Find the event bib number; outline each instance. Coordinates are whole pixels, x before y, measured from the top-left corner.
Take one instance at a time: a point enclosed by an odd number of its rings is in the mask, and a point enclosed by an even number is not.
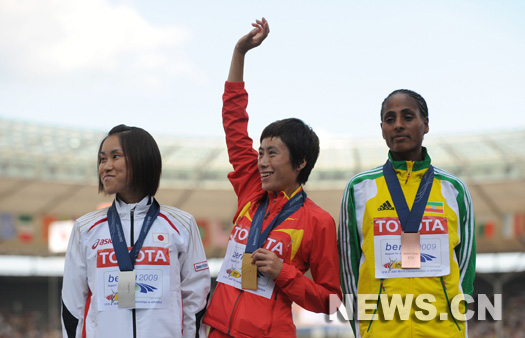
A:
[[[242,260],[246,245],[234,242],[235,241],[230,240],[228,245],[226,254],[218,276],[217,281],[234,287],[238,289],[242,289],[241,285],[242,271]],[[270,299],[272,295],[275,285],[274,281],[268,276],[259,273],[257,280],[257,290],[244,290],[246,291],[262,297]]]
[[[135,304],[134,308],[166,308],[169,306],[170,284],[170,260],[168,248],[148,247],[143,247],[140,252],[135,263]],[[97,300],[99,311],[109,311],[118,309],[118,288],[119,268],[112,248],[97,251],[97,292],[99,296]]]
[[[375,278],[427,277],[444,276],[450,274],[449,247],[449,237],[447,219],[444,217],[434,217],[424,216],[419,229],[420,237],[420,253],[421,267],[417,269],[403,269],[401,265],[401,234],[402,230],[398,218],[392,217],[378,218],[374,219],[374,243],[375,265]]]

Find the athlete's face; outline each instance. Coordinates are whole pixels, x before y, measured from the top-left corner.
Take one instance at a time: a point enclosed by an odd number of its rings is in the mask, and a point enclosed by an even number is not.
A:
[[[128,170],[125,155],[122,149],[118,135],[111,135],[106,138],[102,145],[99,155],[99,179],[101,180],[104,190],[108,194],[118,194],[119,198],[128,203],[132,203],[137,202],[137,194],[133,192],[129,184],[129,179],[132,177]]]
[[[297,180],[300,170],[304,167],[305,163],[294,169],[290,160],[290,155],[288,147],[282,141],[279,137],[269,137],[263,139],[259,149],[258,168],[261,176],[262,188],[266,191],[272,191],[276,193],[283,191],[289,196],[299,187]]]
[[[386,101],[382,113],[382,123],[381,121],[382,134],[391,153],[394,160],[410,160],[415,161],[422,160],[422,145],[424,134],[428,133],[429,128],[428,123],[428,117],[423,117],[414,99],[406,94],[395,94]]]

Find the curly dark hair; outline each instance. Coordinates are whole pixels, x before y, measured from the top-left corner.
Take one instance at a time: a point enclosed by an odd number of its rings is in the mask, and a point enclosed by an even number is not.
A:
[[[423,118],[427,118],[428,116],[428,108],[426,102],[423,97],[419,94],[411,90],[405,89],[398,89],[389,94],[383,101],[381,106],[380,117],[382,121],[383,115],[383,111],[387,100],[391,97],[397,94],[404,94],[409,96],[414,99]]]

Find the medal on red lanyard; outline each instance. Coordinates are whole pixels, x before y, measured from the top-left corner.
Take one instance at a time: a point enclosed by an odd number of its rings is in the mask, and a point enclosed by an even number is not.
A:
[[[261,232],[265,213],[268,205],[268,196],[266,194],[263,200],[257,209],[252,222],[249,233],[245,252],[243,255],[242,268],[241,287],[244,289],[257,290],[257,268],[255,264],[251,264],[251,254],[265,243],[271,231],[280,224],[287,218],[298,210],[304,203],[307,197],[306,193],[302,190],[287,201],[279,213],[264,230],[265,231]]]
[[[129,252],[126,242],[120,218],[116,209],[115,200],[109,209],[107,215],[109,228],[112,242],[119,267],[118,294],[118,304],[119,308],[131,308],[135,307],[135,278],[134,263],[141,249],[147,234],[158,215],[160,210],[160,206],[155,198],[147,213],[142,226],[139,237]]]
[[[383,171],[386,183],[394,204],[403,231],[401,235],[401,264],[403,269],[417,269],[421,268],[420,238],[419,229],[432,186],[434,177],[434,170],[432,165],[429,166],[421,181],[411,210],[409,210],[405,197],[395,171],[390,161],[391,160],[387,160],[383,167]]]

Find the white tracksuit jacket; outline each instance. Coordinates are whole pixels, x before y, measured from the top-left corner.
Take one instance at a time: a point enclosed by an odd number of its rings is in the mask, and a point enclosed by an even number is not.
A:
[[[205,337],[205,329],[200,323],[205,311],[210,289],[210,276],[207,262],[198,227],[192,215],[173,207],[161,205],[160,212],[148,233],[135,263],[136,279],[136,309],[118,309],[118,266],[115,256],[107,220],[107,208],[89,213],[77,219],[72,232],[66,256],[62,294],[62,324],[64,337]],[[120,217],[127,244],[130,248],[131,227],[133,226],[134,237],[133,244],[137,240],[146,214],[150,206],[151,197],[145,197],[141,202],[129,205],[117,199],[115,204]]]

